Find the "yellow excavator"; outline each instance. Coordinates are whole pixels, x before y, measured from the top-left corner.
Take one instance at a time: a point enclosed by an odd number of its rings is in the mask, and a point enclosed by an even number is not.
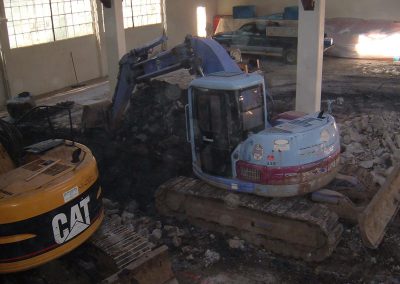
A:
[[[101,200],[102,196],[102,190],[98,181],[98,171],[95,158],[87,147],[72,140],[56,139],[47,140],[22,148],[21,135],[13,124],[0,120],[0,273],[10,273],[30,269],[68,253],[88,239],[102,223],[104,212]]]

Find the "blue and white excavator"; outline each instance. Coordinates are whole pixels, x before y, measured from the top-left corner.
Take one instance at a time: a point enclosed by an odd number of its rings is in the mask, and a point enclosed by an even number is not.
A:
[[[160,39],[145,47],[133,50],[121,59],[118,82],[112,102],[108,108],[104,108],[110,128],[117,128],[136,85],[141,82],[183,68],[199,76],[190,83],[186,113],[187,140],[191,143],[193,172],[199,179],[177,177],[160,186],[156,196],[156,206],[161,214],[187,219],[191,222],[209,229],[238,236],[275,252],[308,260],[321,260],[330,255],[341,238],[342,226],[337,219],[341,217],[358,224],[366,246],[376,248],[381,241],[387,225],[397,212],[400,198],[398,183],[400,179],[399,170],[395,169],[387,184],[375,191],[368,185],[366,180],[360,182],[351,177],[338,174],[340,167],[340,145],[338,129],[334,117],[323,112],[307,114],[292,111],[280,114],[272,119],[268,112],[269,95],[263,77],[256,72],[250,74],[243,72],[225,50],[215,40],[188,36],[182,44],[149,58],[149,50],[162,43],[165,39]],[[92,106],[84,111],[84,121],[91,121],[96,108]]]

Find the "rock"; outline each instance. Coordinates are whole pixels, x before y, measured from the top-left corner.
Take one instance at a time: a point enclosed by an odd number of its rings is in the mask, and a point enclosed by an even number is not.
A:
[[[350,144],[346,147],[346,152],[350,154],[357,154],[364,153],[365,150],[364,149],[361,144],[357,142],[354,142]]]
[[[185,235],[187,235],[186,234],[185,230],[183,230],[175,226],[164,225],[164,229],[166,232],[168,237],[173,237],[178,236],[176,237],[181,237]]]
[[[172,239],[172,243],[176,248],[177,246],[177,248],[181,246],[182,242],[182,239],[180,237],[176,236],[175,235]]]
[[[119,209],[109,209],[107,210],[106,208],[105,213],[107,216],[114,215],[119,213]]]
[[[112,210],[113,209],[117,209],[119,208],[119,204],[118,202],[114,202],[109,199],[105,198],[103,198],[102,201],[104,206],[106,210],[108,209]]]
[[[160,240],[162,236],[162,231],[159,229],[157,228],[153,230],[151,234],[156,240]]]
[[[148,136],[145,134],[142,133],[135,136],[135,138],[136,138],[142,142],[143,143],[147,141],[148,140]]]
[[[122,219],[119,215],[115,214],[111,215],[111,218],[110,223],[114,225],[121,225],[122,223]]]
[[[385,176],[387,177],[393,172],[394,168],[393,166],[391,167],[389,167],[385,172]]]
[[[125,224],[131,223],[133,220],[135,215],[134,214],[127,211],[124,211],[121,216],[122,220],[122,223]]]
[[[135,212],[139,207],[138,203],[134,200],[132,200],[132,202],[131,200],[125,208],[125,211],[131,213],[135,213]]]
[[[140,235],[144,237],[144,238],[148,238],[149,236],[149,230],[147,228],[143,228],[139,230],[138,233]]]
[[[135,144],[134,147],[131,148],[131,152],[136,155],[144,156],[148,155],[149,151],[147,145],[145,144]]]
[[[373,178],[373,182],[376,184],[378,184],[382,186],[385,182],[386,180],[387,179],[374,171],[372,171],[371,174]]]
[[[170,84],[171,85],[167,85],[165,89],[165,95],[169,100],[174,101],[179,99],[181,95],[181,90],[178,85],[174,85]]]
[[[360,121],[361,127],[362,130],[366,130],[368,128],[369,124],[369,120],[368,116],[363,116]]]
[[[155,226],[157,229],[161,229],[162,228],[162,224],[161,221],[156,221]]]
[[[392,139],[388,133],[386,133],[384,137],[384,140],[387,144],[390,149],[393,153],[397,150],[397,148],[395,144]]]
[[[186,259],[187,260],[194,260],[194,256],[191,254],[187,256]]]
[[[381,132],[385,130],[385,122],[381,116],[371,116],[370,119],[370,123],[372,127],[375,131],[376,132]]]
[[[385,149],[384,148],[380,148],[378,149],[374,152],[374,156],[379,157],[383,155],[385,151]]]
[[[239,195],[232,193],[230,193],[224,197],[224,201],[229,208],[236,208],[240,203],[240,199]]]
[[[229,239],[228,242],[230,248],[235,249],[243,249],[244,247],[244,241],[239,239]]]
[[[220,259],[220,255],[219,253],[209,249],[208,248],[204,255],[205,257],[204,262],[205,260],[205,265],[206,267],[210,266],[215,263],[219,261]]]
[[[160,133],[162,130],[159,124],[153,124],[149,126],[149,129],[148,129],[151,134],[153,134]]]
[[[358,142],[362,142],[363,138],[355,129],[351,128],[349,129],[349,133],[351,141]]]
[[[370,141],[368,147],[372,150],[376,150],[380,148],[380,141],[377,139],[372,139],[374,140]]]
[[[185,253],[190,253],[191,252],[193,248],[192,247],[188,245],[189,246],[185,246],[181,248],[182,252]]]
[[[347,145],[351,143],[352,140],[351,139],[350,135],[344,135],[342,139],[342,142]]]
[[[363,161],[359,163],[360,166],[366,169],[368,169],[372,168],[374,164],[374,160],[370,160],[368,161]]]
[[[213,241],[215,239],[215,235],[214,234],[210,234],[210,237]]]

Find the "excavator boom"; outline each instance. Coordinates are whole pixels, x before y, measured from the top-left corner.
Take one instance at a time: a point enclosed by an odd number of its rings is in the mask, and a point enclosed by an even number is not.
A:
[[[98,103],[84,108],[84,113],[82,119],[83,123],[86,127],[90,127],[90,122],[97,119],[92,117],[96,117],[105,103],[107,109],[105,114],[106,118],[103,117],[111,130],[117,129],[121,122],[123,114],[129,102],[129,100],[137,84],[146,80],[181,69],[188,69],[191,74],[195,74],[199,76],[203,76],[222,71],[229,72],[242,72],[238,66],[230,57],[224,48],[212,39],[202,38],[187,36],[184,42],[167,51],[162,52],[153,57],[149,58],[149,54],[152,49],[160,45],[166,41],[166,37],[162,37],[143,47],[132,50],[122,57],[119,63],[119,72],[117,84],[111,104],[104,102]]]

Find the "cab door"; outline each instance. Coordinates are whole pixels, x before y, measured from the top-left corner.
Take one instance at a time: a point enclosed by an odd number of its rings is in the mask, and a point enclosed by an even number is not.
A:
[[[196,89],[194,93],[193,117],[194,135],[194,143],[197,160],[200,164],[202,171],[208,174],[226,177],[231,175],[231,159],[230,161],[231,150],[229,144],[229,122],[228,124],[229,117],[227,110],[226,103],[227,97],[225,91],[209,91],[205,89]]]

